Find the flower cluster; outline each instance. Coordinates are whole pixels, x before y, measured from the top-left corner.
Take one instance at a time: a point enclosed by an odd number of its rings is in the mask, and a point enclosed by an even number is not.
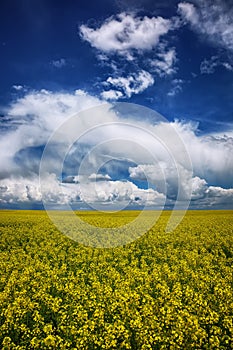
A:
[[[232,211],[200,212],[188,212],[183,221],[173,233],[166,233],[165,229],[170,213],[165,211],[156,225],[142,237],[126,246],[106,249],[86,247],[71,240],[59,232],[48,219],[45,212],[35,211],[2,211],[0,223],[0,257],[1,261],[0,270],[0,348],[5,350],[56,349],[90,350],[99,349],[131,349],[135,350],[164,349],[233,349],[233,324],[232,320],[233,300],[232,273],[233,240],[232,229]],[[91,215],[82,213],[85,220],[113,226],[123,222],[129,222],[136,213],[123,212],[121,216],[97,213]]]

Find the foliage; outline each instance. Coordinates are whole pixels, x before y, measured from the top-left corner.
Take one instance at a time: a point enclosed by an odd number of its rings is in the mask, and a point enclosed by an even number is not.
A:
[[[5,349],[127,349],[233,349],[232,336],[233,329],[232,314],[233,307],[232,266],[233,245],[232,226],[232,211],[190,211],[176,230],[171,233],[166,233],[165,228],[170,212],[164,212],[159,221],[150,231],[134,242],[124,247],[101,249],[86,247],[71,240],[59,232],[43,211],[0,211],[0,257],[1,261],[0,274],[0,348]],[[81,213],[82,217],[93,222],[116,226],[123,222],[129,222],[136,213],[125,212],[118,215]]]

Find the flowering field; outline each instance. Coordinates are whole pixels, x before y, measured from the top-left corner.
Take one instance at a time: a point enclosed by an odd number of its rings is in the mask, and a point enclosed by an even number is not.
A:
[[[154,228],[137,240],[123,247],[105,249],[86,247],[71,240],[57,230],[43,211],[0,211],[0,218],[0,271],[0,349],[136,349],[233,349],[233,297],[232,274],[233,240],[233,211],[189,211],[179,226],[173,233],[165,233],[165,227],[170,212],[164,212]],[[119,215],[81,213],[84,219],[93,223],[116,226],[132,219],[136,212],[124,212]]]

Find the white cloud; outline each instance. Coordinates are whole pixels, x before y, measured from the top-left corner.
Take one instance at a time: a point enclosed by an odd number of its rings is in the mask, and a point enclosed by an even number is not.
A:
[[[102,177],[100,182],[100,176],[97,175],[95,179],[98,182],[93,182],[94,178],[92,177],[89,182],[75,184],[65,183],[61,184],[56,177],[55,174],[51,174],[42,180],[46,184],[44,188],[45,194],[44,199],[47,203],[59,205],[80,203],[81,202],[86,203],[91,205],[96,203],[102,205],[109,204],[111,205],[123,203],[125,205],[160,205],[164,202],[165,196],[152,189],[148,189],[146,190],[138,188],[135,184],[129,181],[125,182],[121,181],[111,181],[109,176]],[[42,196],[37,178],[30,179],[18,178],[12,178],[8,179],[0,180],[0,205],[19,203],[17,204],[40,203]]]
[[[133,95],[131,94],[137,94],[142,92],[150,86],[154,84],[154,79],[150,73],[143,70],[142,70],[137,74],[132,74],[126,77],[116,77],[118,78],[109,77],[106,82],[108,84],[119,89],[120,88],[124,92],[125,96],[130,97]],[[119,91],[116,91],[116,97],[121,97],[123,96],[119,95]],[[110,96],[113,96],[112,89],[109,91],[111,91]]]
[[[201,62],[200,69],[201,74],[213,74],[218,66],[222,66],[228,70],[231,71],[233,71],[233,66],[229,63],[222,60],[217,56],[212,56],[209,60],[205,59]]]
[[[128,159],[139,165],[132,168],[130,172],[132,178],[139,178],[139,166],[146,168],[151,180],[155,181],[156,190],[164,196],[160,166],[166,176],[169,197],[173,198],[177,188],[177,173],[166,150],[162,144],[163,140],[169,149],[178,157],[181,168],[181,193],[184,199],[192,185],[193,191],[193,201],[207,203],[222,203],[220,197],[224,197],[226,202],[230,200],[228,188],[232,186],[233,170],[233,164],[232,160],[233,148],[232,126],[228,126],[229,131],[227,135],[198,135],[197,125],[176,121],[172,123],[161,122],[153,124],[152,119],[148,118],[146,114],[133,115],[129,112],[126,117],[112,110],[110,103],[104,104],[98,99],[82,91],[71,93],[53,93],[45,90],[28,92],[9,106],[6,121],[8,128],[2,132],[0,142],[1,154],[0,169],[1,203],[27,202],[40,201],[40,194],[38,190],[38,168],[40,163],[41,151],[53,131],[71,116],[81,111],[101,104],[101,110],[96,110],[80,114],[78,126],[80,132],[85,134],[82,139],[83,145],[75,146],[71,154],[70,170],[67,174],[67,178],[62,185],[57,179],[58,175],[52,175],[56,170],[56,162],[60,161],[59,154],[63,144],[74,139],[77,131],[75,127],[67,134],[67,130],[62,129],[55,141],[53,152],[47,166],[48,175],[46,191],[51,200],[60,202],[80,200],[80,181],[88,198],[93,195],[87,192],[93,191],[91,186],[98,186],[93,198],[102,198],[106,202],[113,198],[119,199],[124,197],[130,199],[130,187],[135,192],[133,202],[144,201],[146,193],[157,201],[159,197],[157,192],[152,189],[146,191],[122,181],[113,181],[106,175],[96,175],[96,164],[103,164],[109,160],[107,157],[120,160],[127,170],[130,166]],[[183,141],[192,161],[194,174],[190,181],[190,173],[182,164],[183,154],[179,154],[179,149],[169,133],[169,127],[174,128]],[[87,158],[86,179],[72,175],[80,162],[88,152],[89,148],[109,139],[121,138],[121,141],[104,144]],[[94,127],[97,119],[99,127],[90,133],[84,133]],[[116,192],[118,185],[121,189],[118,196]],[[156,162],[149,156],[148,152],[155,157]],[[105,123],[110,123],[109,127],[104,127]],[[133,126],[129,130],[128,123]],[[158,139],[154,139],[153,135],[157,135]],[[118,124],[124,120],[125,124]],[[61,192],[65,188],[65,195]]]
[[[233,205],[233,189],[226,189],[219,187],[210,186],[206,191],[206,196],[211,202],[212,205],[227,205],[231,206],[232,209]]]
[[[92,28],[85,25],[80,26],[80,34],[82,38],[90,43],[92,47],[97,49],[96,55],[102,65],[109,67],[113,72],[112,74],[103,85],[107,83],[112,86],[110,89],[101,93],[101,97],[106,100],[117,100],[121,98],[129,98],[134,94],[144,91],[148,86],[153,85],[154,81],[151,73],[155,73],[161,76],[170,75],[176,72],[175,62],[177,61],[175,48],[169,46],[164,36],[179,27],[181,22],[178,17],[174,17],[167,19],[160,17],[142,17],[138,16],[134,13],[123,13],[108,18],[97,28]],[[153,51],[154,60],[146,58],[144,63],[140,62],[140,57],[147,51]],[[131,64],[131,69],[132,73],[128,73],[128,77],[123,75],[122,62],[125,64]],[[114,59],[113,54],[120,56],[120,60]]]
[[[105,203],[123,202],[127,202],[131,204],[143,205],[147,204],[148,205],[162,204],[165,198],[164,194],[159,193],[152,189],[146,189],[148,190],[138,188],[135,184],[129,181],[100,181],[102,182],[83,184],[80,187],[80,199],[88,203],[95,203],[95,202],[104,204]]]
[[[88,95],[85,91],[81,89],[77,89],[76,91],[75,89],[75,95],[78,96],[87,96]]]
[[[0,180],[0,204],[7,204],[22,203],[20,202],[27,203],[36,203],[41,201],[41,194],[39,188],[38,178],[34,178],[30,179],[28,178],[24,178],[20,176],[16,178],[11,178]]]
[[[93,173],[88,177],[89,181],[110,181],[111,179],[111,178],[108,174],[102,175],[104,174],[97,174]]]
[[[202,196],[203,189],[205,189],[207,184],[205,180],[195,176],[193,179],[191,173],[181,166],[179,166],[179,174],[177,171],[177,166],[172,166],[167,163],[159,161],[157,165],[150,165],[142,164],[135,167],[130,167],[129,169],[130,177],[135,180],[148,181],[154,185],[159,192],[164,193],[166,188],[168,198],[172,199],[176,198],[179,188],[180,194],[180,199],[185,200],[189,199],[190,188],[192,188],[192,198],[196,199]]]
[[[80,178],[77,174],[77,176],[68,175],[70,176],[65,176],[67,177],[63,178],[62,183],[70,183],[75,184],[80,182]]]
[[[178,4],[178,11],[184,20],[189,23],[194,30],[203,35],[213,44],[224,48],[231,51],[233,50],[233,28],[232,24],[233,12],[233,7],[228,4],[224,2],[217,0],[196,0],[197,6],[191,3],[187,2],[182,2]]]
[[[123,97],[123,93],[121,91],[110,89],[112,90],[104,91],[101,93],[101,97],[106,100],[117,100],[122,97]]]
[[[59,69],[60,68],[64,67],[64,65],[65,67],[67,63],[65,59],[63,58],[61,58],[57,60],[54,60],[51,62],[54,67]]]
[[[194,5],[190,3],[186,2],[182,2],[178,4],[178,11],[183,18],[187,21],[191,23],[193,25],[197,25],[199,20],[198,12],[197,11]]]
[[[17,91],[23,90],[25,88],[21,85],[13,85],[12,88]]]
[[[211,74],[215,72],[215,69],[218,65],[218,57],[216,56],[212,56],[210,60],[205,59],[201,62],[200,69],[201,74]]]
[[[227,70],[232,71],[233,71],[233,65],[228,62],[222,62],[222,64]]]
[[[233,140],[232,133],[233,125],[229,126],[229,130],[228,135],[219,134],[215,136],[210,134],[209,135],[197,136],[197,129],[198,125],[182,123],[175,121],[174,126],[181,137],[191,158],[195,175],[205,179],[209,183],[217,183],[224,187],[232,187],[233,169],[232,153],[233,149]]]
[[[212,209],[210,208],[222,208],[233,209],[233,189],[231,188],[229,189],[225,189],[221,187],[211,186],[207,186],[203,192],[203,196],[199,197],[197,201],[193,200],[191,203],[191,208],[197,208],[201,209],[206,208]]]
[[[79,184],[69,183],[61,184],[53,173],[42,179],[46,185],[44,189],[46,192],[44,199],[47,203],[54,204],[55,206],[67,204],[71,204],[80,206],[86,203],[90,205],[99,205],[111,207],[122,205],[140,206],[144,205],[151,206],[163,206],[165,195],[151,188],[146,190],[139,188],[133,183],[129,181],[118,181],[104,180],[96,182],[86,182]],[[19,204],[19,206],[40,204],[42,195],[41,195],[38,178],[26,178],[19,177],[0,180],[0,206]],[[191,207],[208,208],[222,206],[231,207],[233,202],[233,189],[224,189],[220,187],[208,186],[204,180],[197,177],[192,178],[192,194]],[[141,166],[135,169],[131,168],[131,173],[134,173],[135,179],[140,177]],[[145,167],[143,171],[147,172]]]
[[[174,65],[177,59],[176,58],[176,52],[174,48],[172,48],[166,51],[164,49],[163,52],[157,54],[158,58],[159,59],[150,60],[150,65],[154,72],[158,73],[161,77],[165,75],[170,75],[176,72],[176,67],[175,69]]]
[[[32,91],[28,93],[23,97],[16,100],[8,109],[8,116],[10,120],[8,123],[8,130],[1,136],[0,145],[2,152],[0,166],[0,178],[9,175],[16,173],[21,173],[23,170],[33,172],[35,159],[32,157],[30,165],[23,167],[18,164],[15,160],[18,153],[26,149],[42,146],[47,142],[50,135],[65,119],[79,112],[84,109],[88,109],[101,103],[97,98],[79,92],[69,93],[54,93],[44,90]]]
[[[148,181],[154,184],[159,192],[164,190],[164,180],[167,190],[167,196],[170,200],[176,198],[178,191],[178,187],[181,194],[179,199],[184,200],[189,198],[189,189],[192,188],[191,197],[191,202],[190,206],[209,207],[214,207],[222,205],[229,207],[233,205],[233,188],[227,189],[214,186],[208,186],[207,181],[196,176],[191,178],[188,175],[186,170],[181,168],[180,174],[181,176],[177,179],[177,170],[164,163],[156,165],[140,165],[136,167],[130,167],[129,169],[130,177],[135,180]],[[158,168],[162,168],[165,177],[161,176],[162,172]]]
[[[174,97],[175,96],[182,91],[182,85],[184,82],[184,80],[180,79],[173,79],[171,83],[171,88],[167,95],[171,97]]]
[[[132,59],[130,52],[133,50],[141,51],[146,50],[150,50],[156,46],[159,42],[161,37],[166,34],[171,30],[174,29],[174,25],[171,20],[165,19],[161,17],[138,17],[133,14],[128,14],[124,12],[115,17],[113,16],[105,20],[105,22],[98,28],[94,29],[84,25],[80,26],[80,33],[83,39],[89,42],[95,48],[106,53],[110,53],[113,52],[122,55],[128,53],[128,58]]]

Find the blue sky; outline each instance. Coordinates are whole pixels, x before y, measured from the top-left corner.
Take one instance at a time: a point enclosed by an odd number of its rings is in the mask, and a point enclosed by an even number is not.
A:
[[[232,208],[232,188],[233,162],[232,158],[233,88],[233,5],[231,1],[206,0],[180,1],[121,0],[92,2],[82,1],[25,0],[3,1],[1,2],[0,41],[1,49],[0,82],[1,134],[0,201],[1,207],[40,207],[41,193],[37,183],[41,154],[53,131],[72,115],[86,108],[96,106],[105,102],[110,106],[121,102],[141,105],[161,114],[184,142],[192,161],[193,173],[188,185],[183,183],[183,187],[194,187],[190,206],[197,208]],[[117,153],[114,145],[108,149],[114,159],[107,165],[101,166],[102,175],[110,178],[98,178],[99,196],[90,197],[87,203],[100,202],[105,204],[127,200],[135,207],[144,204],[148,188],[154,191],[154,198],[160,198],[164,194],[158,183],[158,177],[154,176],[163,159],[159,159],[157,164],[144,163],[142,159],[128,160],[129,146]],[[63,178],[52,168],[48,170],[48,175],[63,181],[66,176],[74,180],[55,184],[54,190],[66,186],[66,200],[83,204],[85,195],[80,197],[80,180],[74,181],[80,161],[90,147],[90,138],[76,146],[75,154],[76,168],[69,165],[63,172]],[[167,180],[167,204],[172,205],[177,194],[174,179]],[[134,116],[128,116],[131,123],[138,125],[144,121],[143,111],[139,109]],[[154,130],[153,113],[142,126],[148,130]],[[93,178],[83,182],[91,192]],[[151,199],[151,205],[160,206],[161,202]],[[110,115],[105,119],[112,123],[117,120]],[[147,175],[148,184],[143,180],[142,169]],[[171,173],[171,167],[167,163],[165,174]],[[74,199],[68,192],[79,192]],[[90,164],[89,177],[94,173]],[[53,203],[62,201],[59,197]],[[140,191],[133,196],[134,191]]]

